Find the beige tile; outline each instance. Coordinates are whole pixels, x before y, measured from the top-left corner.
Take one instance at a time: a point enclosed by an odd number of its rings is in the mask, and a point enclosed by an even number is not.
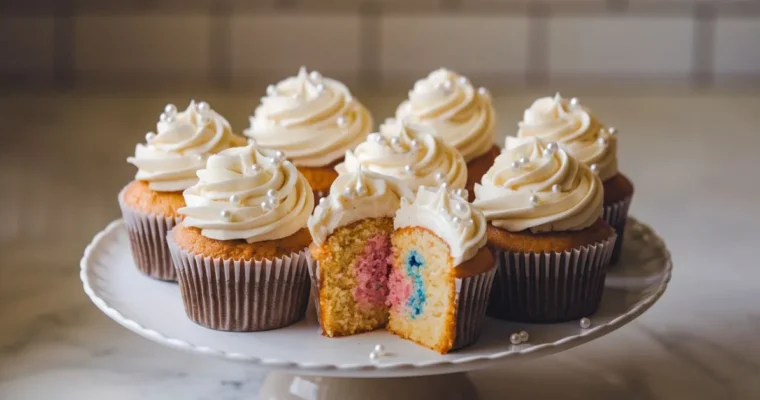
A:
[[[0,72],[13,73],[52,74],[54,59],[54,19],[50,17],[0,17]]]
[[[77,71],[108,75],[114,73],[131,73],[139,75],[183,73],[198,74],[206,72],[209,68],[209,43],[210,17],[202,15],[176,15],[155,15],[123,16],[86,15],[75,18],[75,67]]]
[[[716,23],[715,32],[715,50],[714,67],[717,75],[738,74],[760,74],[760,16],[742,18],[727,18],[719,17]]]
[[[315,14],[287,14],[283,15],[268,14],[251,16],[233,16],[231,24],[232,35],[231,50],[233,79],[246,80],[253,76],[265,76],[269,80],[272,76],[297,72],[299,66],[304,65],[311,69],[316,69],[327,75],[339,77],[357,73],[360,63],[360,17],[356,14],[335,15]]]
[[[594,74],[605,75],[623,74],[638,76],[665,75],[670,76],[690,73],[692,61],[693,23],[691,17],[626,17],[622,15],[605,15],[589,17],[556,17],[549,20],[549,68],[551,76],[584,75]]]
[[[388,16],[383,18],[380,24],[380,63],[379,67],[384,74],[393,75],[422,75],[435,68],[445,66],[467,75],[521,74],[526,70],[527,60],[527,38],[528,26],[527,19],[522,17],[496,17],[484,15],[472,15],[458,16],[437,14],[432,16]]]

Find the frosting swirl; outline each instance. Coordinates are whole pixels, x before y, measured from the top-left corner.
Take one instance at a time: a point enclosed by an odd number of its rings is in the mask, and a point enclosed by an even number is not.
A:
[[[281,150],[296,165],[308,167],[326,166],[343,157],[345,151],[353,148],[364,140],[372,127],[373,121],[369,112],[364,106],[354,99],[346,86],[335,80],[324,78],[316,71],[309,72],[302,66],[297,76],[288,78],[275,85],[270,85],[250,121],[250,127],[245,134],[256,139],[257,143],[263,147]]]
[[[409,99],[401,103],[396,112],[396,118],[431,126],[437,135],[462,154],[467,162],[488,152],[493,145],[496,120],[490,95],[485,88],[475,89],[467,78],[444,68],[432,72],[425,78],[416,82],[413,89],[409,93]]]
[[[355,172],[339,175],[331,186],[329,196],[322,198],[307,222],[314,242],[319,245],[338,228],[366,218],[374,218],[393,217],[400,206],[400,198],[412,198],[413,194],[406,186],[394,178],[378,174],[360,168]]]
[[[571,155],[587,165],[595,165],[599,175],[603,181],[613,177],[618,173],[617,160],[617,141],[615,128],[605,128],[596,118],[592,116],[589,110],[579,104],[576,98],[568,100],[563,98],[557,93],[554,98],[546,97],[536,100],[524,113],[523,121],[519,122],[518,138],[506,137],[506,148],[517,146],[527,138],[537,137],[547,142],[556,142],[568,151]]]
[[[474,189],[476,197],[474,206],[481,210],[493,225],[512,232],[518,232],[528,229],[532,232],[563,231],[580,230],[592,225],[602,214],[603,190],[601,179],[586,166],[575,159],[555,143],[544,144],[540,139],[535,138],[513,149],[507,149],[496,159],[495,163],[482,179],[482,184],[476,184]]]
[[[368,140],[358,146],[355,150],[346,152],[344,163],[339,164],[336,169],[339,173],[354,172],[361,166],[371,171],[396,178],[405,184],[410,190],[415,191],[420,186],[437,186],[444,182],[454,188],[464,188],[467,180],[467,169],[465,161],[459,153],[447,145],[439,138],[433,135],[430,128],[390,119],[380,127],[380,132],[369,135]]]
[[[244,143],[243,139],[233,134],[229,122],[209,107],[208,103],[191,101],[186,110],[178,113],[174,104],[167,105],[157,125],[157,135],[152,132],[146,134],[146,144],[137,144],[134,157],[128,157],[126,161],[134,165],[139,169],[134,179],[148,182],[149,188],[156,191],[180,191],[188,188],[198,181],[196,171],[204,167],[208,156],[230,147]]]
[[[467,190],[459,189],[453,192],[444,187],[420,187],[413,202],[406,198],[401,200],[401,205],[394,220],[394,229],[406,227],[420,227],[428,229],[447,242],[455,265],[459,265],[475,256],[480,248],[486,245],[486,219],[483,213],[471,206],[467,199]]]
[[[314,198],[309,184],[292,163],[282,158],[282,153],[258,148],[253,143],[247,146],[227,149],[209,158],[206,168],[198,171],[200,182],[183,192],[187,205],[178,211],[185,215],[183,225],[200,228],[203,236],[218,240],[243,239],[250,243],[285,238],[304,228],[314,205]]]

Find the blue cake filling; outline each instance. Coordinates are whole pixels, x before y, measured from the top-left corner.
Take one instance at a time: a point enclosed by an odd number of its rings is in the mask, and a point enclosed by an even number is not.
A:
[[[412,287],[411,294],[407,303],[410,313],[412,319],[414,319],[422,313],[426,298],[422,276],[420,271],[424,264],[424,258],[415,250],[411,250],[408,254],[406,262],[407,275],[412,281]]]

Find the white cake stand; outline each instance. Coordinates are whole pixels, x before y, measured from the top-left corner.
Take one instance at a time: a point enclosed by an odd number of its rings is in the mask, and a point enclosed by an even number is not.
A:
[[[133,264],[124,223],[116,220],[96,236],[87,248],[81,261],[81,276],[85,291],[97,307],[115,321],[136,333],[161,344],[182,350],[256,365],[271,370],[262,387],[261,398],[269,400],[282,399],[392,399],[397,400],[409,398],[476,399],[476,392],[464,372],[551,354],[567,350],[614,331],[639,316],[656,302],[664,292],[671,276],[672,264],[664,242],[648,226],[629,218],[622,260],[608,275],[601,307],[588,329],[581,328],[578,321],[559,324],[520,324],[488,319],[481,337],[475,345],[446,355],[441,355],[382,331],[335,339],[322,337],[313,311],[308,312],[305,320],[284,329],[254,333],[232,333],[209,330],[196,325],[186,317],[177,285],[153,280],[140,274]],[[523,330],[529,333],[531,339],[525,344],[511,345],[509,335]],[[368,356],[376,344],[382,344],[388,353],[376,361]]]

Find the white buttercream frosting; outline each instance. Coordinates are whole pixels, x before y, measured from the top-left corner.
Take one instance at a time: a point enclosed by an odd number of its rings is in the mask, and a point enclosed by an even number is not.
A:
[[[416,82],[407,100],[401,103],[396,112],[396,118],[431,126],[436,134],[462,154],[467,162],[486,153],[492,148],[496,124],[495,114],[490,93],[484,88],[475,88],[467,78],[449,70],[441,68],[430,73],[427,77]]]
[[[316,70],[309,73],[302,67],[297,76],[288,78],[275,85],[271,85],[250,120],[250,128],[245,131],[246,135],[254,138],[260,146],[283,151],[286,157],[298,166],[313,167],[327,166],[343,157],[346,151],[353,148],[363,141],[372,128],[373,120],[368,110],[352,96],[348,88],[343,84],[335,80],[323,77]]]
[[[329,196],[322,198],[307,222],[314,242],[320,246],[337,228],[368,218],[392,218],[395,214],[399,207],[401,198],[412,198],[413,194],[407,187],[396,179],[391,177],[374,173],[362,168],[354,172],[339,175],[331,186]]]
[[[205,166],[208,156],[230,147],[244,143],[244,139],[233,134],[229,122],[209,107],[208,103],[192,101],[185,111],[177,112],[175,105],[168,104],[157,125],[157,134],[150,132],[146,135],[147,144],[137,144],[134,157],[130,157],[126,160],[139,169],[134,179],[148,182],[150,189],[163,192],[184,190],[198,182],[196,172]]]
[[[546,97],[536,100],[524,113],[523,121],[519,123],[518,137],[507,137],[506,142],[507,149],[518,145],[528,138],[537,137],[547,142],[556,142],[565,149],[574,157],[589,166],[596,165],[600,177],[603,181],[613,177],[618,173],[617,148],[617,139],[614,128],[607,128],[596,119],[589,110],[578,103],[577,99],[568,100],[561,97],[558,92],[554,97]]]
[[[405,198],[401,200],[401,205],[394,219],[394,228],[415,227],[421,227],[429,230],[438,236],[448,244],[455,265],[459,265],[475,256],[482,247],[486,245],[486,219],[483,213],[473,207],[467,200],[467,191],[462,189],[451,191],[444,187],[420,187],[413,202]]]
[[[482,179],[482,184],[476,184],[474,189],[476,197],[474,206],[481,210],[493,225],[512,232],[527,230],[534,232],[581,230],[591,225],[600,218],[602,212],[603,192],[602,181],[588,167],[571,156],[554,142],[546,144],[539,139],[533,138],[527,142],[510,149],[505,149]]]
[[[335,167],[339,173],[354,172],[361,166],[366,169],[377,173],[397,178],[413,191],[420,186],[435,186],[445,183],[454,188],[464,188],[467,180],[467,166],[461,154],[444,143],[442,139],[432,134],[432,128],[390,119],[380,127],[380,132],[371,134],[367,139],[353,150],[346,153],[344,162]]]
[[[283,158],[281,153],[259,148],[253,144],[243,147],[230,148],[210,157],[205,169],[197,171],[200,182],[183,192],[187,206],[180,209],[179,213],[185,216],[183,225],[200,228],[203,236],[219,240],[243,239],[250,243],[285,238],[305,227],[314,205],[313,193],[308,183],[292,163]]]

